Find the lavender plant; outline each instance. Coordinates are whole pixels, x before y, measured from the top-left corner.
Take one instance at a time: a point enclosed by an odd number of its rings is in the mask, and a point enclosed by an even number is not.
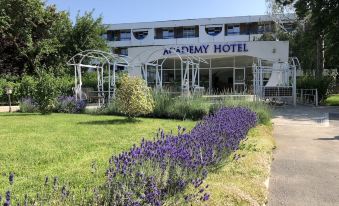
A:
[[[83,112],[86,106],[86,102],[82,100],[75,100],[77,99],[73,96],[60,96],[58,99],[56,109],[58,112],[65,113],[78,113]]]
[[[190,133],[186,133],[184,128],[178,128],[178,135],[166,134],[160,130],[155,141],[142,141],[139,147],[135,146],[127,152],[124,152],[117,156],[113,156],[110,160],[110,166],[107,172],[107,181],[104,188],[105,194],[104,204],[129,205],[162,205],[167,198],[177,194],[185,189],[190,184],[201,191],[200,187],[207,176],[209,169],[221,162],[230,155],[230,153],[238,148],[240,141],[244,139],[249,129],[255,125],[258,120],[254,112],[244,108],[222,108],[213,115],[207,116],[199,123],[194,127]],[[209,200],[209,194],[202,191],[200,199],[203,201]]]

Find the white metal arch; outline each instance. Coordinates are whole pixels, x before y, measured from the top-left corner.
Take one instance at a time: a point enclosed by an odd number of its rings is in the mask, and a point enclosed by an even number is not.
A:
[[[74,68],[75,82],[75,86],[74,90],[76,98],[82,100],[87,98],[86,94],[82,90],[82,74],[83,68],[90,68],[96,70],[97,76],[97,91],[95,91],[97,94],[99,107],[100,105],[105,103],[105,99],[110,100],[115,97],[116,81],[116,71],[118,66],[123,68],[127,70],[131,67],[130,60],[127,56],[119,55],[103,51],[97,50],[87,50],[78,53],[68,60],[67,65],[75,67]],[[105,88],[105,83],[108,83],[108,87]]]
[[[149,67],[154,67],[156,74],[156,89],[162,90],[163,82],[163,66],[166,60],[170,58],[179,58],[181,65],[181,90],[182,94],[188,94],[191,88],[193,93],[196,89],[200,87],[200,63],[210,64],[206,60],[195,56],[190,53],[178,52],[174,49],[168,49],[171,53],[165,56],[160,54],[165,48],[161,48],[154,51],[149,54],[145,59],[147,59],[141,66],[141,72],[142,76],[147,83],[148,77],[148,71]],[[190,83],[190,69],[191,71],[191,86]],[[136,58],[141,55],[140,53]]]

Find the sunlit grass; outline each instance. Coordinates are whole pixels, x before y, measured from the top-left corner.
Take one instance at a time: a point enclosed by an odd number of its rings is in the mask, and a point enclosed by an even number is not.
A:
[[[334,94],[336,95],[332,95],[325,100],[325,104],[329,106],[339,106],[339,94]]]
[[[164,128],[168,133],[170,130],[177,131],[178,125],[191,129],[196,123],[192,121],[164,120],[157,119],[139,118],[135,121],[128,121],[124,117],[96,115],[55,114],[47,115],[14,113],[12,114],[0,114],[0,175],[0,194],[4,195],[5,191],[9,188],[8,177],[10,172],[15,172],[15,182],[13,188],[13,193],[17,195],[23,195],[27,193],[35,193],[44,184],[45,176],[49,176],[52,182],[54,176],[58,176],[60,181],[65,183],[69,182],[72,188],[76,191],[82,188],[101,184],[104,180],[105,171],[108,165],[108,160],[112,154],[117,154],[128,149],[134,144],[138,145],[143,137],[147,139],[152,139],[159,128]],[[91,166],[94,162],[96,166],[95,175],[92,174],[93,170]]]

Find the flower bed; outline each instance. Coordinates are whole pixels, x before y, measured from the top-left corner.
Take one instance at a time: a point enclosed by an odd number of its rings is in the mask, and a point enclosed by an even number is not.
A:
[[[205,201],[209,200],[209,195],[201,185],[207,176],[209,170],[225,160],[232,152],[238,148],[239,144],[246,136],[249,129],[255,126],[257,118],[254,112],[244,108],[222,108],[213,115],[207,116],[199,123],[194,127],[190,133],[185,133],[185,129],[179,127],[177,135],[169,134],[165,135],[163,131],[158,131],[158,137],[153,141],[142,141],[141,146],[131,148],[129,152],[124,152],[117,156],[113,156],[110,160],[110,167],[107,171],[107,181],[105,187],[102,188],[104,197],[101,203],[107,204],[124,205],[141,205],[145,204],[156,205],[162,205],[165,200],[178,194],[190,185],[195,187],[197,192],[184,197],[186,201],[200,200]]]
[[[258,123],[256,114],[247,108],[234,107],[236,108],[223,108],[211,115],[205,117],[188,133],[185,128],[179,128],[176,136],[172,133],[166,134],[159,129],[157,137],[153,141],[143,140],[140,146],[133,146],[130,150],[110,158],[109,167],[106,171],[106,182],[94,185],[99,187],[82,185],[84,192],[76,193],[72,185],[59,182],[56,176],[52,184],[48,184],[49,180],[47,176],[42,191],[38,191],[36,199],[31,196],[19,197],[12,193],[14,173],[9,177],[10,187],[6,194],[5,203],[22,203],[30,205],[50,204],[61,205],[164,205],[166,201],[177,202],[185,201],[189,203],[200,201],[209,201],[210,195],[208,185],[204,184],[209,172],[224,163],[234,151],[238,149],[240,142],[246,137],[247,132]]]

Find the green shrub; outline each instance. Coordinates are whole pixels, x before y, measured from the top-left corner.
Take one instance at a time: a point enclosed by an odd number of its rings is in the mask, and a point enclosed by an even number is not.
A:
[[[59,77],[55,78],[56,86],[57,84],[57,89],[60,94],[61,95],[65,96],[69,96],[73,94],[72,88],[74,87],[74,77],[68,76],[61,76],[63,77]]]
[[[178,97],[174,99],[174,103],[171,105],[169,105],[169,115],[167,115],[171,118],[180,119],[187,119],[198,120],[209,113],[209,103],[201,98],[199,97],[191,96],[193,97]]]
[[[25,113],[31,113],[38,112],[39,110],[37,103],[31,98],[22,98],[19,103],[20,111],[20,112]]]
[[[335,85],[335,78],[332,76],[324,76],[320,77],[308,76],[303,76],[297,80],[297,88],[300,89],[317,89],[318,91],[318,96],[319,102],[323,102],[327,97],[329,95],[333,92]]]
[[[83,87],[86,87],[95,88],[93,89],[97,88],[97,73],[95,72],[86,72],[83,76]]]
[[[170,113],[170,107],[173,106],[174,102],[175,102],[173,97],[167,92],[159,92],[153,91],[154,106],[153,115],[155,117],[160,117],[160,118],[164,117],[168,117]]]
[[[255,102],[247,100],[243,100],[239,99],[237,100],[224,98],[224,99],[219,100],[210,106],[210,113],[213,113],[219,109],[223,107],[244,107],[249,109],[253,111],[257,114],[259,121],[259,123],[267,125],[271,123],[270,122],[272,115],[271,107],[263,102]]]
[[[19,85],[20,85],[18,82],[18,78],[11,76],[5,76],[0,78],[0,102],[8,102],[8,98],[6,94],[6,88],[9,87],[12,89],[11,99],[13,103],[14,102],[18,101],[18,93],[17,93]]]
[[[36,90],[33,96],[33,99],[37,102],[38,106],[40,112],[44,114],[52,112],[55,106],[57,100],[56,99],[60,94],[60,90],[58,90],[58,86],[56,81],[55,80],[54,76],[46,72],[40,72],[38,77],[37,79],[38,81],[36,85]]]
[[[119,80],[120,85],[116,93],[116,102],[118,106],[120,112],[126,115],[127,117],[132,118],[139,115],[145,115],[153,112],[154,106],[154,100],[153,100],[150,88],[147,86],[145,81],[137,77],[131,77],[127,75],[123,75]]]
[[[25,75],[21,80],[20,85],[18,88],[18,96],[21,98],[33,97],[36,91],[37,82],[38,82],[36,78],[32,76]]]

